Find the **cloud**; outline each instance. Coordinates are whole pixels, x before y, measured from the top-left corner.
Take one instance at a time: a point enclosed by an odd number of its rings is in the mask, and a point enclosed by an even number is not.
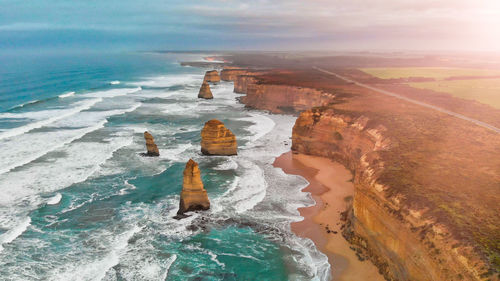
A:
[[[500,2],[493,0],[476,1],[472,0],[429,0],[411,1],[389,0],[343,0],[329,1],[323,0],[301,1],[297,0],[275,1],[257,0],[248,5],[240,1],[226,1],[221,5],[193,5],[185,8],[191,13],[207,22],[216,23],[229,32],[236,32],[249,35],[272,36],[287,33],[298,38],[312,38],[324,42],[330,40],[333,46],[337,43],[344,44],[348,41],[368,43],[367,48],[372,41],[378,46],[402,48],[411,46],[421,48],[479,47],[487,49],[493,47],[500,48],[500,44],[494,45],[498,40],[500,21]]]
[[[231,45],[249,44],[253,41],[258,43],[257,48],[263,44],[277,48],[288,48],[296,46],[302,48],[344,48],[369,49],[374,46],[387,49],[424,48],[444,49],[449,48],[477,49],[500,48],[499,28],[500,24],[500,1],[494,0],[369,0],[257,0],[253,1],[233,0],[196,1],[192,0],[151,0],[139,3],[131,0],[81,1],[40,0],[38,8],[31,2],[3,0],[5,4],[0,14],[0,31],[73,30],[90,30],[149,36],[170,37],[181,34],[184,40],[191,38],[195,45],[202,36],[208,43],[212,37],[213,45],[219,46],[221,41]],[[296,45],[289,44],[295,38]]]

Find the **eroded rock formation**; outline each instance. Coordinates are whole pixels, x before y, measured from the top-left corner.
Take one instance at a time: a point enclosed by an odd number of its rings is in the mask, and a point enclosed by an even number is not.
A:
[[[221,80],[228,81],[234,81],[239,75],[243,75],[247,73],[247,70],[245,69],[234,67],[225,67],[221,72],[220,76]]]
[[[144,137],[146,142],[147,152],[142,155],[146,156],[159,156],[159,151],[157,145],[155,144],[153,136],[148,132],[146,132],[148,131],[144,132]]]
[[[234,81],[234,92],[237,93],[246,94],[247,92],[248,85],[256,83],[257,80],[255,79],[253,75],[249,75],[243,74],[241,75],[236,75],[236,76],[233,81]]]
[[[225,127],[224,123],[218,120],[214,119],[205,123],[205,125],[201,133],[201,152],[206,155],[237,155],[237,144],[235,135],[227,128]]]
[[[355,192],[352,208],[345,213],[346,224],[342,233],[350,242],[359,247],[360,251],[376,265],[387,280],[481,280],[475,265],[470,259],[470,249],[463,248],[459,249],[443,227],[421,216],[425,210],[413,209],[408,205],[402,203],[402,197],[392,195],[392,187],[380,181],[380,178],[387,170],[384,156],[395,146],[387,134],[387,128],[362,116],[356,117],[340,113],[331,108],[314,108],[300,114],[293,128],[292,139],[292,151],[331,158],[342,163],[354,173]]]
[[[268,110],[274,113],[294,113],[309,109],[315,106],[324,106],[329,104],[335,98],[334,94],[329,93],[312,88],[283,84],[263,83],[258,76],[263,75],[265,76],[267,72],[261,71],[256,71],[252,72],[248,71],[242,75],[237,75],[234,79],[234,92],[244,94],[247,94],[240,99],[247,106],[253,108]]]
[[[234,80],[234,92],[247,94],[241,99],[247,106],[279,113],[306,110],[300,114],[293,129],[292,151],[331,158],[342,163],[352,171],[355,190],[352,207],[344,214],[346,223],[343,229],[343,236],[358,247],[358,255],[371,260],[388,280],[489,280],[498,280],[498,275],[481,248],[484,245],[493,245],[489,238],[496,237],[492,228],[480,226],[487,220],[492,221],[491,211],[486,217],[482,215],[486,209],[469,208],[470,198],[479,191],[466,192],[467,201],[462,199],[463,209],[479,215],[477,221],[472,221],[470,215],[465,216],[455,204],[459,195],[448,191],[477,185],[477,178],[485,183],[481,189],[495,181],[480,171],[463,170],[461,174],[454,174],[441,182],[429,176],[441,175],[440,166],[423,159],[430,159],[450,163],[439,158],[457,160],[458,154],[464,159],[489,159],[487,155],[475,157],[483,150],[476,150],[472,153],[462,153],[454,147],[448,151],[437,143],[450,139],[440,133],[449,130],[447,126],[433,126],[434,114],[391,99],[362,90],[344,81],[332,81],[330,76],[327,83],[322,77],[307,77],[299,81],[290,76],[285,79],[265,79],[248,71],[230,76],[229,68],[226,75],[221,71],[222,79]],[[466,124],[444,123],[454,124],[456,132],[462,132]],[[422,140],[426,142],[417,153],[411,154]],[[464,216],[468,221],[459,225],[449,218],[463,220]],[[459,177],[469,183],[450,180]],[[429,136],[435,136],[436,142],[425,138]],[[472,147],[474,140],[470,140],[468,147]],[[462,169],[458,164],[452,169]],[[436,152],[430,149],[438,145]],[[450,194],[451,200],[442,194]],[[465,140],[473,139],[470,134]],[[494,206],[489,199],[488,206]],[[337,105],[329,105],[334,100]]]
[[[314,89],[285,85],[274,85],[251,83],[247,83],[246,96],[242,97],[242,101],[249,107],[268,110],[274,113],[293,113],[308,109],[314,106],[322,106],[326,105],[332,101],[334,95]]]
[[[204,82],[211,83],[216,83],[220,82],[221,78],[218,73],[217,70],[206,71],[204,78]]]
[[[183,174],[183,185],[181,193],[178,215],[183,215],[185,212],[201,210],[208,210],[210,207],[210,202],[208,197],[207,192],[204,188],[198,163],[190,159],[186,164]]]
[[[199,91],[198,98],[211,99],[213,99],[213,96],[208,83],[204,81]]]

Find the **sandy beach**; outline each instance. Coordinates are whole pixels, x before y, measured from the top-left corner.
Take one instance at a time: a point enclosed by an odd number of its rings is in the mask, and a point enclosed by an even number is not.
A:
[[[353,197],[354,187],[351,181],[352,176],[350,172],[341,165],[326,158],[312,156],[288,152],[275,159],[274,167],[282,168],[285,173],[303,176],[310,184],[302,191],[310,192],[317,204],[313,206],[299,209],[300,214],[304,217],[303,221],[292,223],[291,228],[297,235],[311,239],[321,251],[327,255],[332,269],[332,280],[356,281],[363,280],[385,280],[378,272],[378,270],[370,261],[360,261],[348,243],[341,235],[341,229],[340,213],[346,209],[347,203]]]

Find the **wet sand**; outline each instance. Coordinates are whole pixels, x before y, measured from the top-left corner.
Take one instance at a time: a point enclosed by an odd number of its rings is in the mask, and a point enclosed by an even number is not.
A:
[[[288,152],[277,158],[273,165],[283,169],[285,173],[303,176],[310,184],[302,191],[310,192],[317,204],[313,206],[299,209],[300,214],[304,217],[303,221],[292,223],[291,228],[297,235],[311,239],[316,245],[318,249],[327,255],[332,269],[332,280],[355,281],[384,281],[383,277],[378,273],[378,269],[369,261],[360,261],[348,243],[342,236],[340,228],[342,224],[340,220],[340,213],[346,209],[348,200],[352,200],[354,192],[354,187],[351,181],[352,176],[350,172],[341,165],[326,158],[312,156]]]

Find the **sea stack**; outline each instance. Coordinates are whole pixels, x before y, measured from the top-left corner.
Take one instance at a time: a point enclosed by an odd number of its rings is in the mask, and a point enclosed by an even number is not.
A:
[[[213,96],[208,83],[204,81],[205,82],[203,82],[198,95],[198,98],[211,99],[213,99]]]
[[[146,141],[147,153],[143,154],[146,156],[159,156],[159,151],[157,145],[155,144],[153,136],[148,132],[146,132],[148,131],[144,132],[144,137]]]
[[[186,163],[185,169],[183,173],[183,184],[180,201],[179,208],[177,213],[182,219],[182,215],[186,212],[200,210],[207,210],[210,208],[210,204],[206,190],[204,188],[198,163],[197,163],[191,159]]]
[[[205,125],[201,133],[201,152],[206,155],[237,155],[237,144],[235,135],[227,128],[225,127],[224,123],[218,120],[214,119],[205,123]]]
[[[212,83],[216,83],[220,82],[221,79],[217,70],[206,71],[204,78],[204,82]]]

